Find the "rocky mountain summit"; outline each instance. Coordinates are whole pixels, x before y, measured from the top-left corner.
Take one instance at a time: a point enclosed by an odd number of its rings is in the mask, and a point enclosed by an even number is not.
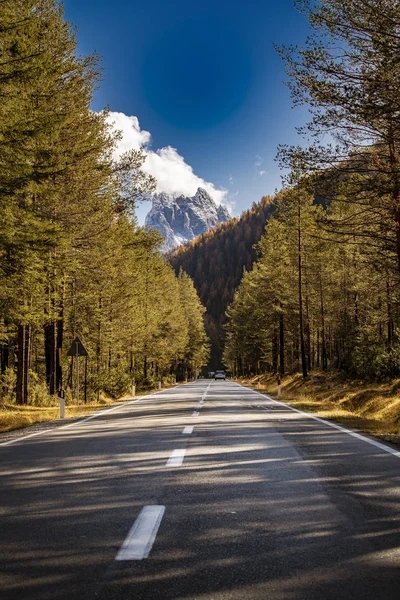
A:
[[[218,224],[229,220],[230,216],[226,207],[222,205],[218,206],[207,192],[203,188],[199,188],[193,197],[182,196],[175,198],[164,193],[154,194],[152,201],[152,208],[146,217],[145,225],[158,231],[164,238],[163,251],[168,252],[206,232]]]

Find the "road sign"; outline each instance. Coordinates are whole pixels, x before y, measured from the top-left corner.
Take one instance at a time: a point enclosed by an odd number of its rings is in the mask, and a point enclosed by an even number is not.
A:
[[[88,353],[86,349],[78,336],[77,336],[73,342],[70,348],[67,353],[67,356],[83,356],[87,357]]]

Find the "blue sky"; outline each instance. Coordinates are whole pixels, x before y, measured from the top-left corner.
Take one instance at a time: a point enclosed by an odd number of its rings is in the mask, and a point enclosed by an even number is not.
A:
[[[145,142],[149,153],[147,169],[159,177],[159,189],[186,191],[204,180],[217,201],[227,201],[233,208],[233,213],[238,214],[266,194],[274,192],[281,184],[279,169],[274,160],[278,143],[299,143],[294,127],[304,122],[307,114],[305,109],[292,109],[288,89],[281,83],[285,78],[283,65],[272,44],[302,44],[309,29],[303,17],[293,8],[292,0],[268,1],[206,0],[196,3],[191,0],[65,0],[65,16],[78,27],[79,50],[83,53],[98,52],[103,58],[104,79],[95,96],[93,107],[97,111],[107,105],[118,115],[117,126],[124,131],[134,126],[133,143]],[[138,214],[140,222],[148,209],[149,205],[140,207]],[[129,121],[124,115],[138,119]]]

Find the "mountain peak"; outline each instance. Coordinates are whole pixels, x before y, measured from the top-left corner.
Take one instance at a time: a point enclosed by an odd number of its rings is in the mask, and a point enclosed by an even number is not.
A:
[[[219,223],[228,221],[230,217],[227,208],[221,205],[217,206],[213,199],[205,189],[199,187],[193,197],[182,196],[175,198],[163,192],[153,195],[152,202],[152,208],[146,217],[145,225],[160,232],[164,239],[162,250],[166,252],[174,249],[181,245],[210,230]]]

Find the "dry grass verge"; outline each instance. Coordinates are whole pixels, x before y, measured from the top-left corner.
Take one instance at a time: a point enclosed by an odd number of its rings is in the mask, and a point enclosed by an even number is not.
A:
[[[314,373],[305,380],[298,374],[286,377],[282,380],[282,391],[281,400],[301,410],[314,413],[323,418],[338,422],[352,429],[357,429],[361,431],[400,445],[400,380],[376,384],[367,382],[346,380],[336,375],[319,373]],[[242,382],[255,387],[260,381],[260,391],[264,391],[277,399],[277,382],[275,377],[267,376],[258,376]]]
[[[0,433],[11,431],[17,429],[25,428],[35,424],[54,420],[59,418],[60,411],[59,406],[49,407],[23,406],[12,404],[4,404],[0,406]],[[116,402],[111,400],[100,403],[73,405],[66,406],[65,411],[65,417],[68,418],[91,414],[108,406]]]
[[[39,423],[48,422],[59,418],[60,412],[58,400],[56,400],[53,406],[39,406],[8,404],[0,404],[0,433],[3,433],[28,427]],[[70,418],[89,415],[113,405],[127,401],[131,396],[125,396],[117,400],[105,398],[98,402],[93,402],[86,404],[74,404],[66,405],[65,410],[65,419]],[[152,390],[144,391],[137,394],[137,397],[151,393],[158,390],[154,389]],[[163,389],[171,386],[166,384]]]

